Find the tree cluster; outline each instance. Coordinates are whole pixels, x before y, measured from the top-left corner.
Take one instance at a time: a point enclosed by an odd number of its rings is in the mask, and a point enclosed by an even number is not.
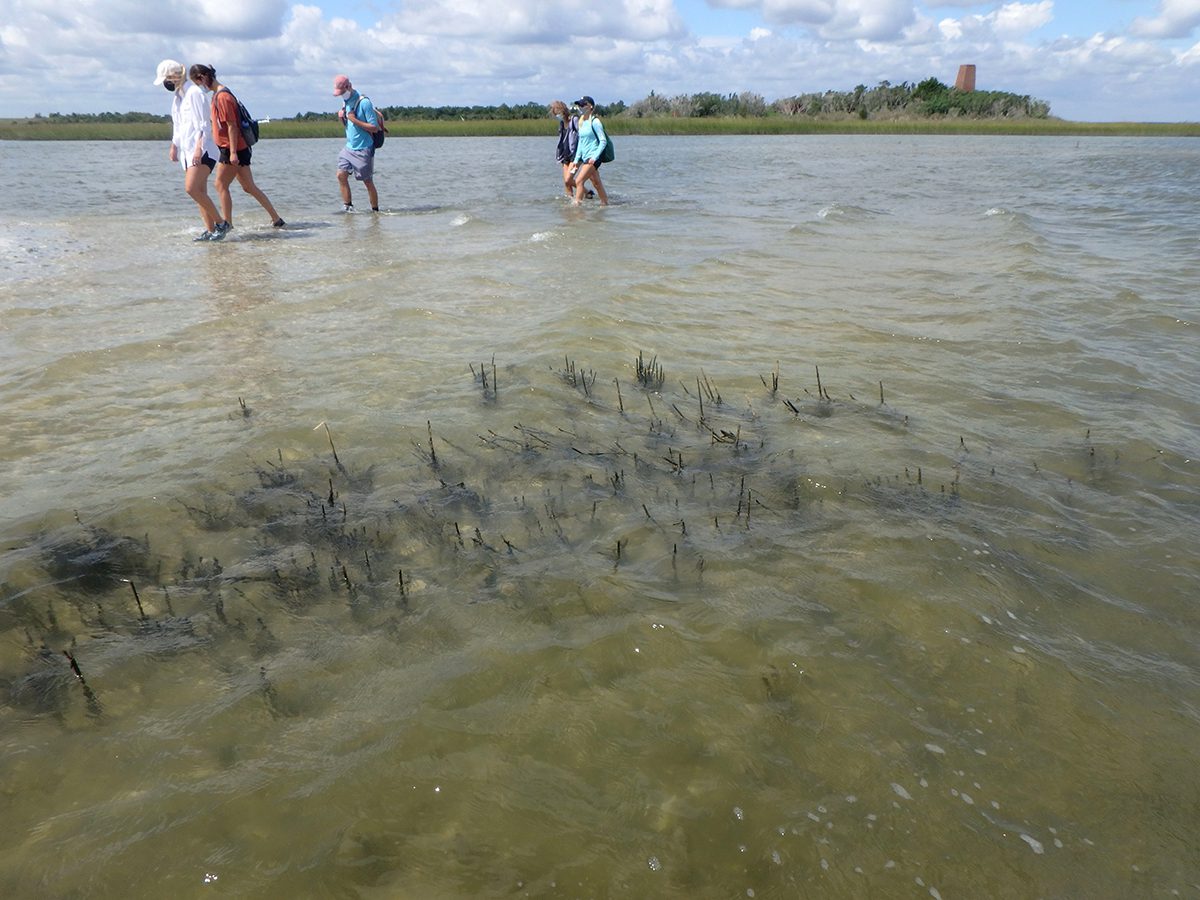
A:
[[[497,106],[400,106],[382,105],[378,106],[387,121],[403,120],[440,121],[524,120],[545,118],[548,114],[546,103],[531,101],[518,105],[501,104]],[[307,112],[296,114],[295,119],[302,121],[320,121],[337,119],[336,112]],[[626,107],[622,100],[606,106],[597,104],[596,111],[601,117],[620,114]]]
[[[696,118],[722,116],[734,116],[753,117],[768,115],[770,109],[762,96],[751,92],[731,93],[727,95],[705,92],[689,95],[679,95],[669,98],[659,95],[652,91],[649,96],[629,106],[622,114],[627,117],[642,118],[661,116]]]
[[[916,84],[902,83],[896,86],[885,80],[872,89],[860,84],[851,92],[830,91],[799,95],[778,100],[771,106],[782,115],[850,115],[865,119],[882,115],[949,116],[963,116],[977,118],[1047,118],[1050,112],[1049,104],[1026,95],[997,91],[959,91],[931,77]]]
[[[1048,118],[1050,111],[1049,103],[1025,95],[996,91],[957,91],[932,76],[916,84],[881,82],[871,89],[861,83],[851,91],[801,94],[767,103],[761,95],[747,91],[725,94],[705,92],[668,97],[651,92],[647,97],[627,106],[624,101],[596,105],[599,116],[634,118],[675,117],[679,118],[795,116],[856,117],[864,119],[895,116],[997,118]],[[520,104],[491,106],[379,106],[387,120],[461,121],[538,119],[547,116],[547,104],[533,101]],[[50,113],[47,120],[57,122],[165,122],[170,117],[137,112],[104,114]],[[296,113],[296,121],[331,121],[337,118],[335,111]]]

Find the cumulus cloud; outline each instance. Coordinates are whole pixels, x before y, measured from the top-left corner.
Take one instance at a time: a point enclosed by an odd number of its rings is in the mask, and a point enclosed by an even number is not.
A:
[[[924,6],[932,9],[936,8],[953,7],[968,8],[981,5],[979,0],[925,0]]]
[[[959,19],[947,18],[938,23],[938,30],[947,40],[959,40],[963,39],[979,41],[1018,39],[1049,23],[1053,18],[1053,0],[1042,0],[1036,3],[1008,3],[988,13],[965,16]]]
[[[539,0],[507,0],[502,4],[483,3],[466,0],[414,0],[405,3],[392,20],[396,28],[422,34],[462,37],[477,37],[507,43],[547,44],[560,43],[569,35],[593,35],[618,39],[649,41],[680,38],[687,32],[673,0],[621,0],[617,2],[595,3],[588,0],[560,0],[550,3]]]
[[[240,39],[261,39],[278,34],[288,10],[287,0],[238,0],[234,2],[199,3],[193,0],[82,0],[68,7],[80,21],[108,30],[142,34],[181,37],[209,36]]]
[[[1198,43],[1178,54],[1177,59],[1178,63],[1182,66],[1187,66],[1200,65],[1200,43]]]
[[[1130,30],[1133,35],[1151,38],[1184,38],[1189,36],[1200,23],[1200,0],[1161,0],[1158,6],[1158,15],[1152,18],[1138,17],[1132,24]]]
[[[757,9],[766,21],[774,24],[806,27],[822,38],[833,40],[852,39],[884,40],[901,36],[903,29],[914,20],[915,12],[912,0],[709,0],[709,6],[721,8]]]
[[[344,18],[323,0],[245,0],[229,11],[191,1],[164,0],[153,7],[123,0],[0,0],[0,116],[45,112],[164,111],[166,98],[149,84],[161,57],[212,63],[257,114],[277,116],[333,108],[328,79],[343,70],[382,104],[411,105],[521,103],[589,93],[602,103],[700,91],[761,93],[768,100],[814,91],[850,89],[858,83],[916,81],[931,75],[951,83],[960,63],[977,63],[981,87],[1025,93],[1050,101],[1054,112],[1070,118],[1146,117],[1177,118],[1195,107],[1190,95],[1200,48],[1169,48],[1150,35],[1079,35],[1047,42],[1034,36],[1054,15],[1050,0],[994,4],[975,14],[936,0],[943,14],[934,19],[905,0],[709,0],[710,5],[742,9],[750,19],[742,34],[700,37],[689,32],[674,0],[622,0],[594,9],[580,0],[511,0],[503,5],[470,0],[391,0],[374,20]],[[1164,0],[1158,19],[1181,23],[1186,5]]]
[[[1053,0],[1042,0],[1037,3],[1012,3],[1006,4],[992,14],[994,31],[1002,37],[1014,37],[1027,34],[1049,23],[1053,17]]]

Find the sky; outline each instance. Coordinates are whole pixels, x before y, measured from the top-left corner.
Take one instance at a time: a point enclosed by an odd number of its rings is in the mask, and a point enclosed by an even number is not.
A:
[[[953,85],[960,64],[977,65],[977,88],[1009,91],[1047,101],[1053,115],[1076,121],[1200,121],[1200,0],[1037,0],[1001,3],[964,0],[533,0],[210,0],[0,0],[0,118],[75,112],[165,112],[169,104],[162,88],[152,86],[156,65],[163,58],[211,64],[258,118],[337,109],[331,86],[334,74],[344,73],[379,105],[490,105],[593,96],[601,105],[618,100],[631,104],[649,95],[756,92],[769,101],[804,93],[852,90],[858,84],[917,82],[931,76]]]

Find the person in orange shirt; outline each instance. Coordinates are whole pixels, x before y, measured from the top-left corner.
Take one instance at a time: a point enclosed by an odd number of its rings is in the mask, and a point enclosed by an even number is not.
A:
[[[241,133],[236,99],[230,90],[217,80],[215,69],[209,65],[195,64],[188,70],[191,80],[212,93],[212,122],[214,138],[219,152],[215,181],[215,187],[224,222],[218,225],[221,238],[232,226],[232,201],[230,187],[235,177],[246,193],[255,198],[269,215],[275,228],[285,224],[266,195],[255,183],[250,168],[252,154]]]

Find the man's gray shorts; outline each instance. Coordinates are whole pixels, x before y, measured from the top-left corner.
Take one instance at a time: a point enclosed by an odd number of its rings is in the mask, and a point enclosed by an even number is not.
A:
[[[373,181],[374,149],[358,151],[347,148],[343,148],[339,154],[337,166],[340,171],[352,172],[358,181]]]

